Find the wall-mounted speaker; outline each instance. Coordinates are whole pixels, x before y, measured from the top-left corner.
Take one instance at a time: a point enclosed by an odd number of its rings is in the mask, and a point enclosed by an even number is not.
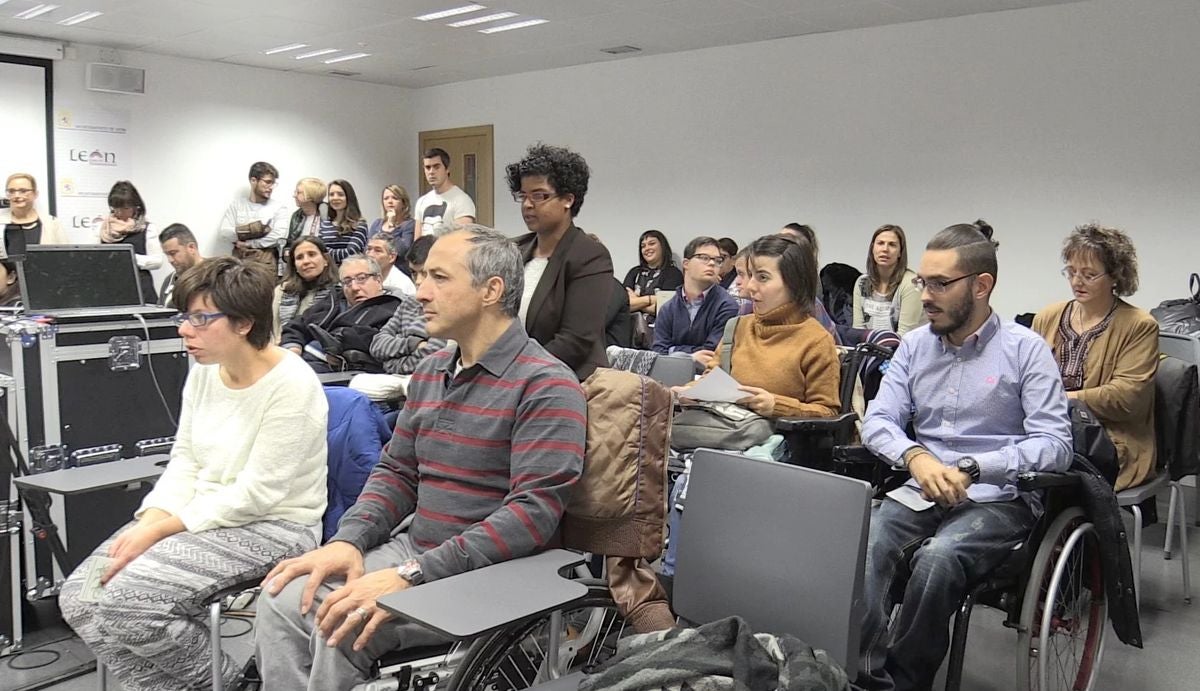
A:
[[[145,70],[103,63],[88,63],[86,67],[86,89],[94,91],[128,94],[145,94]]]

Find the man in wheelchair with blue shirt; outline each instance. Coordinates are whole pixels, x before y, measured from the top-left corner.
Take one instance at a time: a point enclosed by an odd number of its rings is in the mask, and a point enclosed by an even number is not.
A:
[[[1027,538],[1042,508],[1038,495],[1017,490],[1017,474],[1029,471],[1064,472],[1072,459],[1067,400],[1053,355],[1036,333],[994,315],[989,301],[997,276],[996,248],[989,225],[981,223],[949,226],[928,243],[915,284],[920,288],[928,324],[905,337],[865,418],[862,433],[865,446],[879,457],[909,470],[911,481],[889,494],[872,513],[866,563],[865,597],[867,610],[862,628],[860,673],[856,685],[869,690],[930,689],[949,645],[949,620],[971,587],[1004,562],[1014,547]],[[894,623],[889,620],[900,587],[903,601]],[[911,439],[905,431],[910,422],[915,435]]]

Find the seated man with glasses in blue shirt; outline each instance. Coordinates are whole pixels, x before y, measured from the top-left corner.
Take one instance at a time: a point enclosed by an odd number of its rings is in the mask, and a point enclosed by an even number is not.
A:
[[[862,629],[859,686],[870,690],[930,689],[949,644],[949,620],[971,586],[1001,564],[1014,546],[1027,537],[1041,508],[1038,496],[1017,492],[1017,473],[1029,471],[1063,472],[1069,466],[1072,448],[1066,396],[1052,352],[1035,332],[999,318],[988,305],[998,270],[991,226],[981,222],[949,226],[928,243],[915,282],[929,323],[906,334],[866,415],[862,432],[864,443],[874,454],[911,472],[911,481],[891,494],[872,512],[866,564],[865,595],[867,610]],[[897,619],[889,630],[895,580],[910,572]],[[904,430],[911,421],[915,436],[911,439]],[[901,564],[915,546],[907,569]]]
[[[674,296],[660,307],[655,323],[652,349],[660,354],[679,353],[690,355],[701,367],[707,364],[722,336],[726,323],[738,314],[738,304],[720,284],[719,269],[724,259],[716,238],[701,236],[690,241],[684,251],[683,269],[684,283],[676,291]]]
[[[317,300],[308,310],[282,326],[280,345],[302,356],[318,372],[353,370],[381,373],[386,369],[384,362],[371,355],[371,346],[374,339],[393,317],[404,310],[406,298],[385,292],[379,266],[373,258],[360,254],[344,258],[339,268],[340,290],[330,291],[328,296]],[[412,316],[412,329],[399,329],[396,333],[403,336],[424,334],[424,321],[418,308]],[[414,344],[414,349],[421,346],[425,338],[420,338]],[[393,357],[403,357],[409,353],[396,353]]]

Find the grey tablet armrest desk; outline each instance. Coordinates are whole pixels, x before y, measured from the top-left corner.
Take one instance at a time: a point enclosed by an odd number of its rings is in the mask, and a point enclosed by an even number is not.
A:
[[[165,470],[165,462],[170,458],[166,453],[150,456],[102,463],[94,465],[14,478],[14,483],[20,488],[65,495],[77,494],[144,481],[156,480]]]
[[[379,599],[380,606],[401,618],[415,622],[455,639],[473,638],[500,628],[512,622],[554,610],[586,596],[588,589],[583,583],[561,576],[560,571],[584,563],[584,555],[566,550],[554,549],[530,556],[503,562],[386,595]]]

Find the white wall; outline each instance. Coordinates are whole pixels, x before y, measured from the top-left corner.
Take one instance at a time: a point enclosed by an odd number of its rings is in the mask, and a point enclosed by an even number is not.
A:
[[[338,79],[132,52],[120,53],[123,65],[146,69],[146,95],[137,96],[85,91],[85,64],[103,57],[97,49],[81,46],[72,58],[54,64],[55,105],[104,108],[129,112],[133,181],[146,201],[149,219],[160,229],[173,222],[184,222],[197,234],[203,253],[229,253],[228,243],[217,243],[216,228],[233,195],[246,193],[248,167],[258,159],[273,163],[281,173],[274,195],[290,202],[295,183],[299,177],[344,178],[355,186],[364,215],[371,219],[379,215],[378,194],[385,184],[398,182],[411,189],[417,165],[414,143],[410,143],[410,90]]]
[[[742,243],[793,220],[812,224],[819,232],[823,260],[862,264],[870,232],[885,221],[906,227],[914,265],[928,237],[947,224],[987,218],[1001,240],[999,287],[992,303],[1007,317],[1069,296],[1056,257],[1062,240],[1075,224],[1094,219],[1128,229],[1140,249],[1142,289],[1133,301],[1148,306],[1185,292],[1187,273],[1200,269],[1194,223],[1200,215],[1200,96],[1195,69],[1200,63],[1200,5],[1192,0],[1093,0],[1089,2],[803,37],[525,74],[422,89],[411,115],[416,130],[489,123],[496,125],[498,227],[513,234],[524,230],[516,206],[508,202],[502,169],[534,141],[569,145],[587,157],[594,175],[578,224],[605,237],[620,275],[636,261],[636,237],[654,226],[665,231],[677,250],[695,234],[730,235]]]

